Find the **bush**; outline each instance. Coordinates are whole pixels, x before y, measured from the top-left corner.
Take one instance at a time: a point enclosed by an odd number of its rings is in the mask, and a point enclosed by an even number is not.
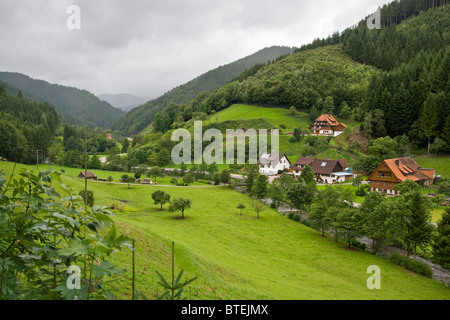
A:
[[[300,222],[301,220],[301,218],[299,214],[295,212],[290,212],[288,215],[289,219],[294,220],[292,221]]]
[[[352,246],[356,248],[358,248],[362,250],[366,250],[366,244],[360,242],[356,240],[353,240],[351,243]]]
[[[395,253],[390,256],[389,260],[393,263],[397,265],[401,266],[412,272],[425,276],[429,278],[432,278],[433,271],[432,270],[426,263],[409,258],[406,256]]]
[[[116,211],[123,212],[125,208],[126,204],[120,201],[114,201],[109,204],[109,208]]]
[[[92,191],[88,190],[87,193],[87,204],[89,207],[93,207],[94,205],[95,200],[94,197],[94,193]],[[79,195],[83,200],[83,202],[85,202],[85,198],[86,194],[85,191],[81,191],[80,190]]]

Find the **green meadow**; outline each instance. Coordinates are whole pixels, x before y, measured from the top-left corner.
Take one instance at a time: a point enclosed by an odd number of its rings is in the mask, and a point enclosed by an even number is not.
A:
[[[450,289],[438,282],[409,272],[380,257],[355,249],[347,249],[344,243],[337,243],[329,237],[323,238],[319,232],[291,220],[267,207],[258,220],[251,207],[250,198],[227,187],[194,186],[190,187],[159,187],[139,185],[132,185],[130,189],[125,185],[100,182],[89,182],[89,189],[94,192],[96,204],[107,204],[119,200],[125,204],[125,208],[116,214],[115,220],[119,230],[136,240],[136,287],[151,300],[163,291],[157,283],[156,270],[168,278],[170,274],[171,256],[171,243],[175,241],[175,259],[176,273],[185,270],[184,279],[197,278],[185,291],[186,298],[197,300],[223,299],[228,300],[331,300],[335,299],[344,300],[445,300],[450,299]],[[114,255],[113,263],[127,271],[123,275],[110,279],[108,285],[118,299],[129,299],[131,294],[131,252],[127,249]],[[188,198],[192,200],[192,208],[186,211],[186,220],[177,219],[179,214],[162,211],[152,202],[151,193],[159,189],[169,192],[173,198]],[[381,290],[369,290],[365,284],[368,278],[367,267],[377,265],[381,270]],[[62,176],[64,182],[78,190],[83,190],[84,181],[75,177],[79,170],[67,170]],[[11,175],[13,164],[2,162],[0,167],[6,174]],[[240,202],[247,207],[241,216],[236,208]],[[16,172],[24,168],[34,170],[36,166],[17,165]]]
[[[297,112],[291,115],[289,110],[281,108],[268,108],[250,105],[236,104],[211,116],[210,123],[219,123],[229,121],[241,120],[264,119],[268,122],[273,125],[274,128],[278,128],[282,125],[286,126],[286,131],[292,131],[296,128],[300,128],[304,129],[309,128],[310,124],[309,116],[307,113]]]

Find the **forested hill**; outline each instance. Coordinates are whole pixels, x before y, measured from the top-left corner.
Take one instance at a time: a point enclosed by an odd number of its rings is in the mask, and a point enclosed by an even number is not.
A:
[[[51,146],[54,141],[55,133],[61,122],[59,114],[53,107],[46,103],[41,103],[34,101],[30,101],[23,97],[21,93],[16,96],[11,95],[5,90],[0,82],[0,135],[1,139],[0,148],[0,157],[4,157],[11,161],[28,162],[35,159],[36,152],[41,152],[46,150]]]
[[[353,115],[354,119],[364,124],[360,127],[374,139],[388,135],[392,138],[405,135],[416,144],[424,146],[438,138],[450,148],[450,81],[449,77],[450,63],[450,4],[443,5],[438,1],[435,6],[426,7],[421,11],[403,11],[412,0],[401,0],[384,7],[381,14],[385,14],[381,30],[369,29],[365,20],[343,32],[301,48],[292,54],[260,69],[254,74],[249,74],[227,84],[210,95],[199,95],[187,105],[173,104],[167,109],[155,115],[152,127],[155,131],[165,132],[175,127],[183,126],[183,122],[207,117],[235,103],[254,104],[271,107],[278,106],[289,108],[294,106],[311,114],[323,112],[339,115],[343,107]],[[415,1],[419,5],[424,1]]]
[[[162,96],[143,105],[133,110],[115,124],[113,130],[120,130],[123,134],[130,135],[138,133],[147,127],[153,120],[156,113],[166,108],[172,102],[178,104],[188,103],[194,99],[197,95],[207,96],[230,81],[238,77],[246,70],[253,68],[254,72],[269,62],[276,60],[283,56],[290,54],[294,51],[294,48],[275,46],[263,49],[254,54],[229,64],[217,68],[208,72],[185,84],[175,88]]]
[[[61,115],[68,124],[87,125],[93,128],[98,127],[106,129],[111,128],[113,124],[125,114],[125,112],[112,106],[108,103],[99,99],[91,93],[84,90],[49,83],[45,81],[33,79],[25,75],[18,73],[0,72],[0,80],[19,90],[21,90],[24,96],[40,102],[46,102],[53,106]]]

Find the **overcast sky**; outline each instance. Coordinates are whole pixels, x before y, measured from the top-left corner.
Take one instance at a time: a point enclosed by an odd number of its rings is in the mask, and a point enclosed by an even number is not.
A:
[[[309,43],[316,38],[322,38],[353,25],[390,0],[137,0],[0,0],[0,71],[18,72],[53,83],[85,89],[97,95],[105,93],[130,93],[146,99],[156,98],[176,86],[181,85],[210,70],[237,60],[273,45],[296,47]],[[80,7],[81,29],[70,30],[67,26],[67,21],[72,15],[67,13],[67,9],[71,4]]]

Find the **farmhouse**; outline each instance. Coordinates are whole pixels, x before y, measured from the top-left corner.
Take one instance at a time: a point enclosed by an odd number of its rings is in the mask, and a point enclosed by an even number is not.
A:
[[[353,179],[353,174],[347,171],[349,167],[345,159],[337,160],[326,160],[322,159],[308,158],[300,157],[291,169],[295,177],[299,176],[306,166],[310,166],[315,175],[316,180],[318,183],[322,183],[331,184],[344,182]]]
[[[277,175],[281,171],[287,171],[290,169],[291,163],[286,155],[282,154],[272,153],[264,153],[261,157],[259,161],[259,170],[260,174],[269,176],[273,175]]]
[[[313,135],[327,136],[331,136],[336,137],[343,133],[347,127],[344,123],[340,123],[330,114],[324,114],[315,120],[315,122],[311,125],[310,129]]]
[[[394,189],[396,185],[406,180],[411,180],[422,186],[429,186],[433,184],[436,177],[436,170],[423,168],[409,156],[405,158],[403,158],[384,160],[375,171],[371,174],[367,180],[370,184],[372,191],[377,191],[383,194],[395,196],[400,193]]]
[[[87,171],[87,179],[92,180],[98,180],[98,177],[91,171]],[[82,171],[78,176],[78,178],[83,179],[85,179],[85,171]]]

